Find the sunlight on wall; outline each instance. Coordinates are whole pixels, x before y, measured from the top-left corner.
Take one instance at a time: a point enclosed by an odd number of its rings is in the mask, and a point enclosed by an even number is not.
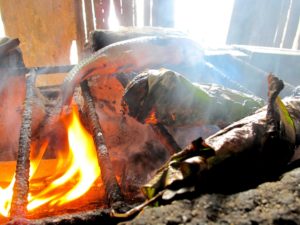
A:
[[[234,1],[235,0],[174,0],[175,12],[175,28],[188,32],[191,36],[204,44],[211,45],[224,45],[226,42]],[[117,17],[113,0],[110,0],[110,4],[108,22],[109,30],[117,30],[121,27]],[[136,10],[136,24],[139,28],[144,26],[144,8],[145,0],[136,0],[135,4]],[[85,14],[84,17],[85,29],[86,28]],[[152,1],[150,1],[150,9],[152,6]],[[84,10],[84,3],[83,5],[83,12]],[[150,25],[151,23],[151,17],[150,19]]]
[[[204,44],[211,45],[221,45],[225,44],[230,23],[234,0],[180,0],[175,0],[175,28],[183,30],[187,32],[194,38],[200,41]]]
[[[139,27],[143,27],[144,25],[144,0],[137,0],[136,2],[136,6],[137,22],[137,26]]]
[[[70,64],[77,64],[78,62],[78,52],[76,40],[73,40],[71,44],[70,51],[70,57],[69,55]]]
[[[5,37],[6,36],[4,27],[1,15],[0,13],[0,38],[3,37]]]
[[[120,28],[120,24],[117,17],[114,4],[113,0],[110,0],[110,7],[109,11],[108,24],[110,30],[118,30]]]

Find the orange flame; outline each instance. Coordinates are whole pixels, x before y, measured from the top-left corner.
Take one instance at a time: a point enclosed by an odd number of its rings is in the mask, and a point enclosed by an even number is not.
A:
[[[157,124],[158,122],[158,118],[157,120],[155,108],[153,108],[149,114],[149,116],[145,119],[145,123],[148,124]]]
[[[11,201],[13,193],[13,188],[15,181],[14,174],[11,183],[5,188],[1,188],[0,186],[0,214],[5,217],[7,217],[9,216],[9,212],[11,204]]]
[[[46,181],[52,181],[45,187],[45,178],[42,182],[34,179],[35,172],[38,171],[39,164],[48,144],[47,141],[43,144],[39,152],[38,156],[31,160],[30,169],[30,192],[28,196],[28,203],[27,207],[28,211],[32,211],[46,204],[50,206],[61,205],[68,203],[84,195],[91,187],[100,175],[100,170],[97,159],[96,151],[92,137],[83,127],[80,122],[77,108],[73,106],[73,110],[70,123],[65,122],[68,135],[69,149],[67,157],[59,156],[56,167],[55,174],[46,178]],[[9,216],[10,207],[13,191],[14,180],[14,175],[10,184],[5,188],[0,188],[0,214],[5,217]],[[38,193],[31,191],[33,187],[42,191]],[[68,190],[65,186],[70,187]],[[32,145],[31,148],[36,147]]]

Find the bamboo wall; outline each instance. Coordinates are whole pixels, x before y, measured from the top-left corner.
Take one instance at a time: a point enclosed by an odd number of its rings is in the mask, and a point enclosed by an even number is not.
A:
[[[300,0],[235,0],[235,4],[233,10],[230,27],[228,34],[227,41],[228,44],[237,44],[252,45],[287,48],[300,49]]]

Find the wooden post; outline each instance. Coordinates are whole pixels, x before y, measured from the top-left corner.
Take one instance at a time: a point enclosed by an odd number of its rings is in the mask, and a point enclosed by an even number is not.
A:
[[[96,24],[96,29],[108,29],[108,21],[110,4],[110,0],[92,0],[94,1],[94,5]]]

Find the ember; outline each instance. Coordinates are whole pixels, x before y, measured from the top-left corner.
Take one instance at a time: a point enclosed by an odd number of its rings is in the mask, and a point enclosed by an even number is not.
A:
[[[156,112],[154,107],[149,114],[149,116],[145,119],[145,123],[148,124],[157,124],[158,122],[156,115]]]

